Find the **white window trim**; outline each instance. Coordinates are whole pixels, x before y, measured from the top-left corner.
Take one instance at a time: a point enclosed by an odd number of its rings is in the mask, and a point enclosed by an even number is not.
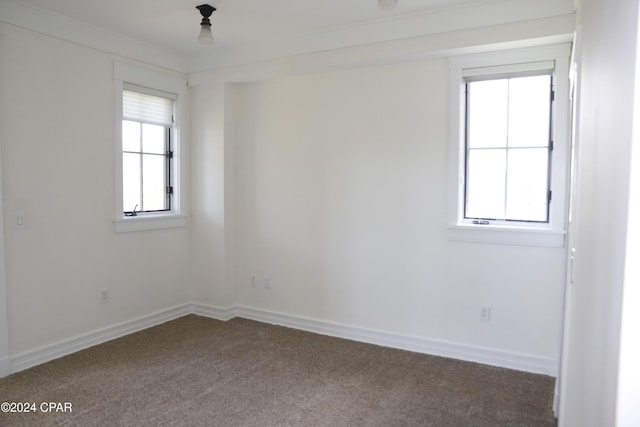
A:
[[[158,72],[119,62],[114,62],[115,92],[115,197],[114,223],[116,232],[127,232],[182,227],[187,224],[185,192],[185,180],[183,176],[186,170],[186,156],[184,150],[186,139],[187,83],[186,79]],[[174,157],[175,161],[172,179],[172,184],[174,191],[171,210],[167,212],[141,213],[134,217],[129,217],[124,215],[122,203],[123,192],[122,169],[122,93],[125,83],[163,92],[171,93],[176,95],[175,106],[176,114],[174,126]]]
[[[451,93],[448,204],[447,233],[449,240],[517,245],[552,247],[563,247],[565,243],[569,149],[569,110],[568,105],[570,44],[553,45],[453,57],[449,57]],[[507,67],[512,66],[524,69],[541,67],[550,60],[554,63],[555,102],[553,120],[554,124],[553,133],[554,146],[551,169],[552,178],[551,189],[553,196],[548,223],[540,224],[515,223],[511,224],[499,223],[487,225],[475,224],[463,218],[464,200],[464,160],[465,152],[464,129],[464,77],[472,75],[489,75],[501,72]]]

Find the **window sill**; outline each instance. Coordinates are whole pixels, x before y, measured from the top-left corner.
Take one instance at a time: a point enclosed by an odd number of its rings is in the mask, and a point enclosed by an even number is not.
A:
[[[167,214],[165,215],[140,215],[133,217],[123,217],[114,221],[116,232],[130,232],[152,230],[174,228],[186,226],[187,220],[187,215],[179,214]]]
[[[485,225],[470,225],[462,224],[447,227],[447,239],[453,241],[483,243],[524,246],[549,247],[553,247],[560,248],[565,246],[565,232],[547,229],[519,227],[512,227]]]

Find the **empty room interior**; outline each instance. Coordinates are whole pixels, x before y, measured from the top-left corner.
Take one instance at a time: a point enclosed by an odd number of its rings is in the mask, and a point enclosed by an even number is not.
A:
[[[240,319],[369,344],[550,377],[554,386],[549,406],[561,427],[640,425],[639,321],[640,231],[631,219],[640,215],[638,71],[638,5],[636,0],[272,0],[208,0],[165,0],[0,0],[0,373],[3,378],[107,342],[185,317],[210,318],[225,323]],[[495,134],[500,88],[482,92],[492,82],[510,84],[504,115],[506,146],[496,147],[481,138]],[[517,82],[542,80],[545,89],[528,91],[517,104]],[[517,120],[516,105],[539,103],[545,112]],[[543,123],[543,143],[533,142],[535,121]]]

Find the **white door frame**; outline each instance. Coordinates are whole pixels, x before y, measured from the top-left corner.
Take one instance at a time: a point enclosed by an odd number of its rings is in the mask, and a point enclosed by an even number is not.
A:
[[[578,27],[575,32],[570,66],[570,123],[571,135],[569,187],[567,213],[567,231],[565,245],[565,273],[563,291],[563,316],[560,347],[559,367],[554,396],[554,412],[560,423],[562,419],[561,413],[566,401],[566,389],[564,381],[568,366],[568,347],[570,335],[570,323],[572,308],[572,303],[573,267],[575,255],[575,238],[573,230],[573,224],[574,208],[576,204],[576,184],[578,177],[577,159],[579,147],[578,135],[580,95],[579,85],[581,66],[580,50],[581,46],[581,27]]]

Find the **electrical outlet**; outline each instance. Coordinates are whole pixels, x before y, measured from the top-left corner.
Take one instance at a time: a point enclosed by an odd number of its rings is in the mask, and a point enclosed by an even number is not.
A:
[[[270,278],[265,276],[264,279],[263,285],[265,289],[270,289],[271,285],[271,280]]]
[[[108,289],[105,288],[100,290],[100,300],[102,304],[104,304],[108,302],[110,297]]]
[[[256,287],[257,283],[257,279],[256,274],[251,274],[249,278],[249,285],[254,288]]]
[[[490,321],[491,315],[491,307],[489,306],[481,306],[480,309],[480,319],[484,321]]]

